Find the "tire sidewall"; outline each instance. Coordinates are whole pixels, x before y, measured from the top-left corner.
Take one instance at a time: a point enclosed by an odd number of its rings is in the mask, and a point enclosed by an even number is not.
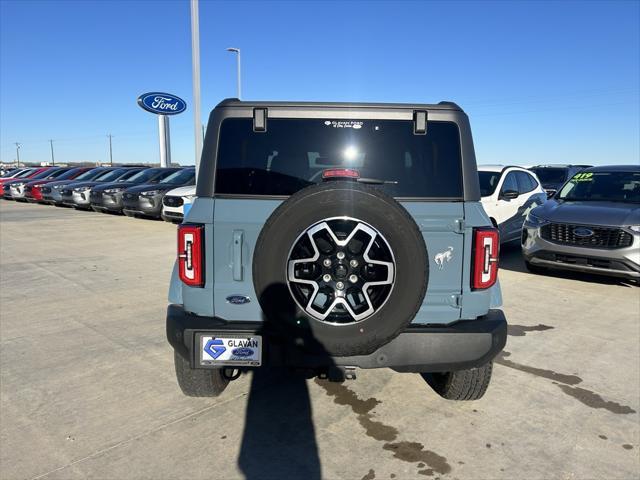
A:
[[[413,319],[423,301],[428,281],[428,256],[423,237],[413,219],[399,203],[378,190],[344,182],[336,181],[329,184],[308,187],[288,199],[274,212],[266,223],[258,239],[254,253],[253,272],[254,285],[264,314],[271,323],[285,322],[302,338],[307,337],[307,344],[319,343],[326,352],[338,356],[369,354],[399,334]],[[395,281],[386,301],[375,313],[361,321],[345,325],[334,325],[315,319],[300,308],[291,295],[279,295],[277,305],[267,299],[265,293],[270,289],[288,287],[286,269],[290,250],[297,239],[311,226],[325,219],[344,216],[354,218],[372,226],[385,238],[393,254],[395,262]]]

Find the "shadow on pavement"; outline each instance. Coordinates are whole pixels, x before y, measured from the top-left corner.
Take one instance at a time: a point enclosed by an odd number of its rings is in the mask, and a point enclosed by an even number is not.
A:
[[[273,368],[263,367],[253,371],[242,442],[238,463],[247,480],[294,479],[321,480],[321,467],[313,422],[312,409],[305,373],[293,372],[287,368]],[[288,288],[284,285],[279,284],[269,287],[261,298],[261,303],[268,301],[279,305],[277,318],[265,319],[263,327],[259,334],[270,337],[268,347],[276,342],[280,358],[293,360],[309,351],[313,351],[313,358],[318,364],[333,365],[330,356],[308,329],[302,329],[296,325],[295,310]]]

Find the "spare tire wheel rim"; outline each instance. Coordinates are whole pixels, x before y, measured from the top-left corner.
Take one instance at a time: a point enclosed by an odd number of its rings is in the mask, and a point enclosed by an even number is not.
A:
[[[396,264],[392,249],[386,239],[377,229],[360,219],[344,216],[324,219],[307,228],[293,243],[287,258],[286,275],[288,288],[297,305],[309,315],[318,320],[333,325],[349,325],[362,321],[379,311],[390,297],[395,281]]]

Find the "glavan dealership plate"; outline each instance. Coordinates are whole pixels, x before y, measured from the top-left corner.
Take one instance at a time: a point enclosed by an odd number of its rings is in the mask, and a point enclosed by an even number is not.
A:
[[[230,336],[221,336],[203,335],[199,337],[200,355],[200,364],[210,366],[260,366],[262,358],[262,337],[257,335],[249,336],[236,335]]]

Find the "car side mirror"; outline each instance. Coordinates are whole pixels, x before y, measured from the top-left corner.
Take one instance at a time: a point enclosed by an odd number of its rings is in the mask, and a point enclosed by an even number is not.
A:
[[[513,190],[506,190],[501,193],[500,197],[504,199],[511,200],[516,198],[520,195],[517,191]]]

